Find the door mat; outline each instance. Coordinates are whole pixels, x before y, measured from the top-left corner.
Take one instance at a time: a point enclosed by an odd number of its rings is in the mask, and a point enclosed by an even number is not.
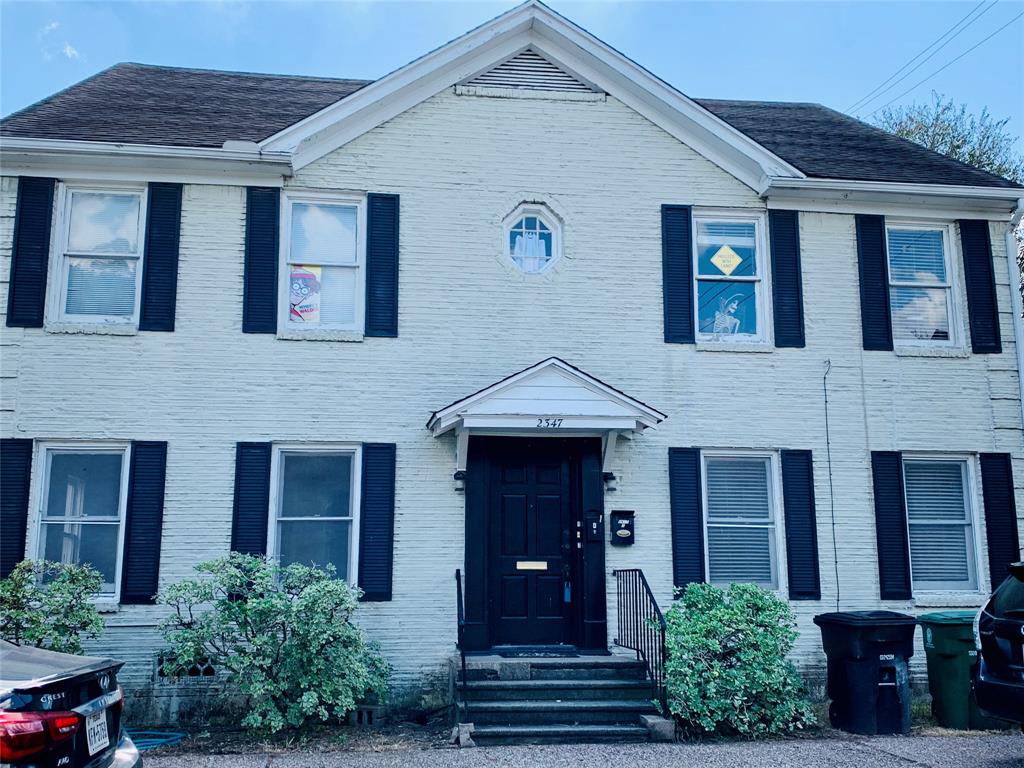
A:
[[[549,651],[541,651],[521,650],[519,651],[501,651],[498,655],[503,658],[578,658],[579,654],[575,652]]]

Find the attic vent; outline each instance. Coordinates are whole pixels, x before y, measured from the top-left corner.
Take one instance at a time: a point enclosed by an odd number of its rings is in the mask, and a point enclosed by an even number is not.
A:
[[[549,61],[533,50],[527,49],[499,65],[467,82],[466,85],[502,88],[515,88],[556,91],[575,91],[592,92],[593,89]]]

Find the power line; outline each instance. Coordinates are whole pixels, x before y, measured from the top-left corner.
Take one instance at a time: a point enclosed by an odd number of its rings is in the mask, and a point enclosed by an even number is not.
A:
[[[884,109],[905,96],[967,55],[1024,16],[1023,11],[1012,18],[1006,23],[952,60],[885,104],[870,113],[869,117]]]
[[[893,88],[922,66],[969,27],[997,4],[998,0],[995,0],[974,17],[970,18],[988,0],[981,0],[981,2],[943,34],[916,55],[873,90],[849,107],[846,111],[851,113],[866,106],[872,101]],[[915,66],[900,77],[897,77],[912,64],[936,45],[939,45]]]

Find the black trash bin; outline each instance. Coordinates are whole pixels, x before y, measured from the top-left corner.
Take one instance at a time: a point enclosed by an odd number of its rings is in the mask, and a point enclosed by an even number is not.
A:
[[[916,621],[913,617],[890,611],[877,610],[827,613],[815,616],[814,621],[820,628],[828,666],[827,693],[830,700],[829,715],[832,726],[852,733],[871,735],[877,734],[910,733],[910,696],[908,660],[913,654],[913,641]]]

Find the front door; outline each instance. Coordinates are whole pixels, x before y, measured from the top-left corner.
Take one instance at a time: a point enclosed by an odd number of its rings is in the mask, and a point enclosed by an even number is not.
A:
[[[488,610],[491,640],[494,645],[548,645],[573,643],[575,622],[573,593],[577,567],[574,558],[579,525],[578,460],[562,440],[513,438],[499,441],[491,456],[488,495]]]

